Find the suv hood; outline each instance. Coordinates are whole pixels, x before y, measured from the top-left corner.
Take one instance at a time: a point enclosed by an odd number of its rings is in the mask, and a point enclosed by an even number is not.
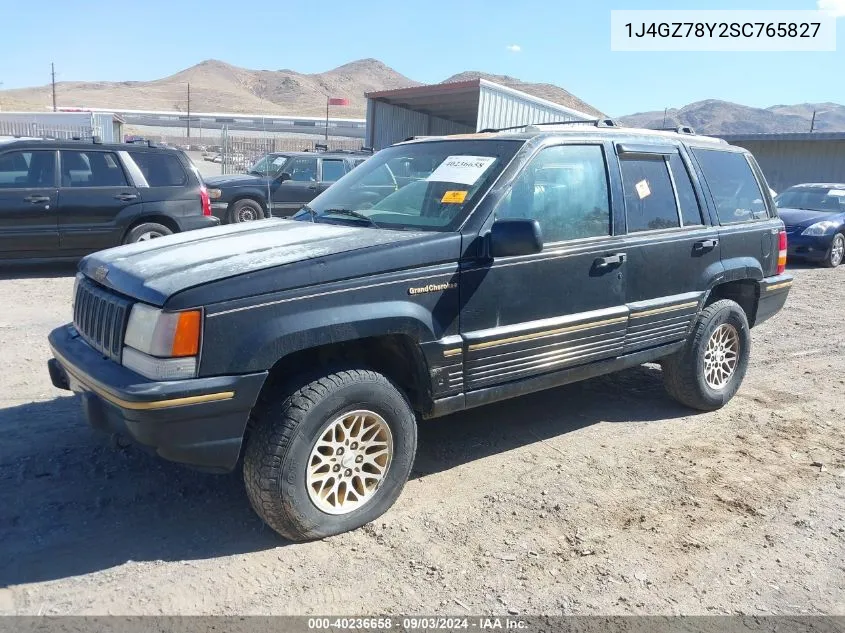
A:
[[[232,174],[202,178],[206,185],[210,187],[241,186],[259,185],[264,186],[272,180],[266,177],[247,174]]]
[[[376,246],[403,242],[423,237],[426,233],[380,230],[369,228],[277,219],[202,229],[100,251],[83,259],[79,268],[85,275],[120,293],[161,307],[171,295],[195,286],[269,268]]]

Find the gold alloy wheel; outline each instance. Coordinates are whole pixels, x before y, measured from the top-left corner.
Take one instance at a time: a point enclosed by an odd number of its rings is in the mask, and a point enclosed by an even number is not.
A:
[[[738,361],[740,349],[739,333],[733,325],[724,323],[715,329],[708,341],[704,356],[704,367],[705,381],[710,388],[717,390],[724,388],[729,382],[735,371]]]
[[[368,410],[357,410],[340,415],[324,431],[313,447],[308,461],[306,485],[310,499],[320,511],[335,515],[346,514],[363,506],[374,496],[387,474],[393,455],[393,440],[390,428],[382,416]]]

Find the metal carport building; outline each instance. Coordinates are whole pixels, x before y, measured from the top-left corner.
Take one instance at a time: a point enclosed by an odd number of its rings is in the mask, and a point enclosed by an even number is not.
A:
[[[756,158],[770,186],[778,192],[796,184],[812,182],[845,182],[845,133],[829,133],[815,132],[809,133],[756,134],[720,135],[728,142],[748,149]]]
[[[476,132],[488,128],[497,128],[546,122],[595,119],[595,116],[540,98],[519,90],[480,78],[471,80],[420,86],[367,93],[366,145],[378,150],[413,136],[435,136]]]

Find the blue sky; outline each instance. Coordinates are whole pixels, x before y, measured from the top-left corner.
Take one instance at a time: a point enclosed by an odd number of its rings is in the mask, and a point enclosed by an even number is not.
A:
[[[0,74],[3,89],[48,83],[50,62],[55,61],[59,80],[148,80],[166,76],[210,57],[245,67],[320,72],[363,57],[376,57],[406,75],[421,82],[436,82],[465,69],[512,75],[525,80],[555,83],[611,115],[681,106],[704,98],[718,98],[754,106],[829,101],[845,103],[845,16],[837,20],[838,52],[791,53],[659,53],[611,52],[609,42],[610,10],[678,8],[816,9],[818,0],[719,0],[679,3],[666,0],[591,0],[579,2],[559,0],[387,0],[288,2],[255,0],[237,3],[230,0],[117,2],[96,0],[25,2],[6,1],[0,10],[3,33]],[[822,0],[845,6],[845,0]],[[507,48],[517,44],[519,53]]]

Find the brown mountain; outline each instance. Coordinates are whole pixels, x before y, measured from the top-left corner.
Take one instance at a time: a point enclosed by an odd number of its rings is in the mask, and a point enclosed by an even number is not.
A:
[[[585,113],[599,118],[605,116],[598,110],[562,88],[552,84],[544,83],[534,83],[524,82],[516,78],[505,75],[498,75],[475,71],[466,71],[449,77],[443,83],[483,79],[504,85],[527,93],[532,95]]]
[[[187,84],[191,83],[191,109],[195,112],[230,112],[309,115],[325,113],[326,96],[345,97],[350,101],[349,107],[334,109],[338,116],[363,117],[365,112],[364,92],[419,85],[376,59],[364,59],[349,63],[324,73],[304,74],[289,70],[253,70],[237,67],[218,60],[208,60],[163,79],[141,82],[57,82],[57,101],[60,106],[76,106],[154,110],[185,110],[187,106]],[[3,109],[44,110],[51,105],[50,85],[42,87],[0,91],[0,105]]]
[[[754,108],[720,100],[705,100],[687,105],[679,109],[669,109],[665,115],[665,127],[672,127],[680,125],[692,126],[697,132],[710,135],[748,133],[788,133],[809,132],[813,110],[818,111],[814,131],[823,132],[845,131],[845,106],[833,103],[803,104],[792,106],[780,105],[765,109]],[[664,124],[664,111],[651,111],[619,117],[619,121],[626,125],[649,128],[661,128]]]
[[[253,70],[237,67],[218,60],[208,60],[163,79],[141,82],[58,82],[57,87],[57,101],[60,106],[108,107],[148,110],[185,110],[187,106],[187,84],[191,83],[191,109],[195,112],[230,112],[309,115],[324,113],[326,95],[348,98],[351,106],[334,111],[339,115],[364,118],[366,106],[365,92],[421,85],[375,59],[361,59],[323,73],[304,74],[289,70]],[[549,84],[526,83],[512,77],[469,71],[451,77],[445,81],[460,81],[478,78],[484,78],[596,116],[601,116],[600,112],[560,87]],[[51,104],[50,85],[40,87],[0,91],[0,107],[6,110],[46,110]]]

